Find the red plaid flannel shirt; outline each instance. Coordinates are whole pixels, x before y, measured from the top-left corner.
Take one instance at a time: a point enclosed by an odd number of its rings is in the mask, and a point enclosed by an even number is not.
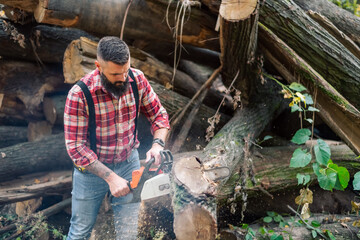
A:
[[[74,85],[68,94],[65,106],[64,115],[64,127],[66,147],[69,155],[76,165],[84,167],[98,159],[102,162],[109,163],[125,161],[131,153],[132,147],[138,148],[140,144],[138,140],[134,143],[134,136],[136,109],[135,100],[132,89],[130,84],[126,93],[118,99],[104,89],[101,83],[99,71],[96,69],[81,79],[88,87],[92,96],[95,105],[97,156],[90,148],[90,143],[88,133],[88,109],[85,96],[78,85]],[[131,68],[136,79],[139,93],[140,112],[144,114],[152,124],[151,131],[153,132],[161,128],[170,128],[168,120],[168,114],[161,104],[158,97],[141,71]],[[129,82],[133,81],[129,76]]]

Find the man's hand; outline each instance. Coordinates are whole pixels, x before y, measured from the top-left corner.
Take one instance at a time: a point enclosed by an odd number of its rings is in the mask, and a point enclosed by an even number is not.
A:
[[[155,163],[155,165],[159,165],[161,162],[161,158],[160,151],[164,149],[163,147],[157,144],[153,144],[152,148],[146,153],[146,162],[150,161],[150,160],[153,156],[155,159],[154,165]]]
[[[130,190],[127,183],[128,183],[128,181],[114,173],[112,173],[106,181],[107,181],[111,194],[115,197],[121,197],[127,195],[130,191]]]
[[[127,184],[128,181],[123,178],[122,178],[115,173],[98,160],[96,160],[96,161],[86,167],[86,171],[87,170],[96,175],[102,178],[108,183],[111,194],[115,197],[121,197],[127,195],[130,191],[130,190]]]

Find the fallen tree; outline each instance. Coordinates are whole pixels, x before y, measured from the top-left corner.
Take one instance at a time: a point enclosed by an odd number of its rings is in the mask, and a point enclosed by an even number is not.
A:
[[[318,73],[286,44],[267,28],[260,24],[259,31],[259,37],[260,49],[265,56],[267,60],[269,60],[277,71],[290,83],[295,82],[300,82],[307,88],[315,100],[315,105],[320,111],[319,113],[325,123],[332,128],[335,133],[344,141],[348,144],[348,145],[355,153],[360,154],[360,112],[340,94]]]
[[[263,23],[266,27],[273,31],[276,36],[283,40],[286,40],[287,45],[290,47],[301,57],[333,87],[345,98],[358,109],[360,108],[360,103],[358,95],[360,91],[360,60],[357,58],[331,35],[313,20],[299,7],[293,2],[284,0],[274,1],[265,1],[263,6],[260,9],[260,17],[259,21]]]

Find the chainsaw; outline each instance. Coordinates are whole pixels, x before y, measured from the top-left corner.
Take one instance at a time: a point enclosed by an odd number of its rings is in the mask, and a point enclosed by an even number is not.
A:
[[[132,180],[128,184],[129,188],[133,194],[133,198],[131,202],[140,202],[140,201],[165,195],[170,193],[170,182],[169,173],[172,169],[173,157],[170,150],[164,150],[160,151],[161,162],[158,168],[150,168],[154,162],[156,158],[151,158],[147,164],[139,169],[132,172]]]

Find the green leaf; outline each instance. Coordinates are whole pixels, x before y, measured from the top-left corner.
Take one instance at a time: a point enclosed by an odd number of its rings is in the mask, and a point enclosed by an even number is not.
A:
[[[296,104],[295,104],[291,106],[291,113],[298,111],[300,112],[304,111]]]
[[[317,111],[315,112],[320,112],[320,110],[311,106],[306,110],[309,111],[313,111],[311,112]]]
[[[328,230],[326,230],[326,232],[331,240],[336,240],[335,236]]]
[[[311,95],[310,95],[307,93],[302,94],[305,96],[305,100],[307,105],[310,105],[314,103],[312,98]]]
[[[297,130],[297,131],[291,140],[291,142],[295,143],[301,145],[299,144],[303,144],[308,140],[309,140],[311,133],[311,131],[309,129],[305,128],[306,129],[301,129]]]
[[[360,190],[360,172],[358,172],[354,175],[353,186],[354,190]]]
[[[292,157],[290,161],[290,167],[296,168],[297,167],[304,167],[310,163],[311,159],[311,154],[306,151],[308,150],[303,150],[300,148],[299,148],[295,150]]]
[[[321,226],[321,223],[315,220],[311,222],[311,225],[316,228]]]
[[[336,181],[337,177],[337,173],[332,170],[328,169],[327,171],[326,169],[326,174],[320,174],[320,176],[318,176],[318,180],[320,187],[324,189],[325,190],[330,190],[330,191],[334,188]]]
[[[312,233],[312,237],[315,239],[317,236],[317,232],[314,230],[312,230],[311,233]]]
[[[319,177],[319,176],[321,173],[320,174],[320,169],[321,169],[319,164],[316,162],[314,163],[313,164],[313,170],[316,176]]]
[[[248,229],[249,227],[249,225],[247,224],[242,224],[242,227],[240,228],[244,229]]]
[[[307,90],[303,85],[299,83],[294,82],[290,84],[289,87],[291,89],[295,91],[301,92],[305,90]]]
[[[283,240],[283,236],[278,234],[273,234],[270,238],[270,240]]]
[[[318,163],[326,166],[328,163],[329,158],[330,160],[331,153],[329,145],[324,141],[320,139],[318,139],[317,142],[318,144],[314,146],[314,150],[316,158],[316,160]]]
[[[249,233],[247,233],[245,237],[245,240],[253,240],[253,236]]]
[[[271,211],[267,211],[267,215],[271,217],[275,217],[277,214],[275,212]]]
[[[273,220],[272,217],[268,216],[266,217],[264,217],[263,221],[267,223],[273,222],[271,221]]]
[[[296,177],[297,177],[298,181],[298,185],[302,184],[305,185],[309,182],[311,178],[310,175],[307,175],[298,173]]]
[[[264,141],[274,138],[272,136],[268,135],[264,137],[263,141]]]
[[[275,222],[280,222],[282,219],[283,218],[279,215],[278,215],[273,218]]]
[[[263,235],[267,234],[267,231],[265,227],[260,227],[259,230],[260,234]]]
[[[308,119],[304,119],[311,124],[313,123],[313,120],[309,118],[306,118]]]
[[[350,179],[350,175],[348,171],[345,167],[339,167],[337,172],[338,174],[338,178],[342,187],[345,189],[348,185],[348,183]]]

